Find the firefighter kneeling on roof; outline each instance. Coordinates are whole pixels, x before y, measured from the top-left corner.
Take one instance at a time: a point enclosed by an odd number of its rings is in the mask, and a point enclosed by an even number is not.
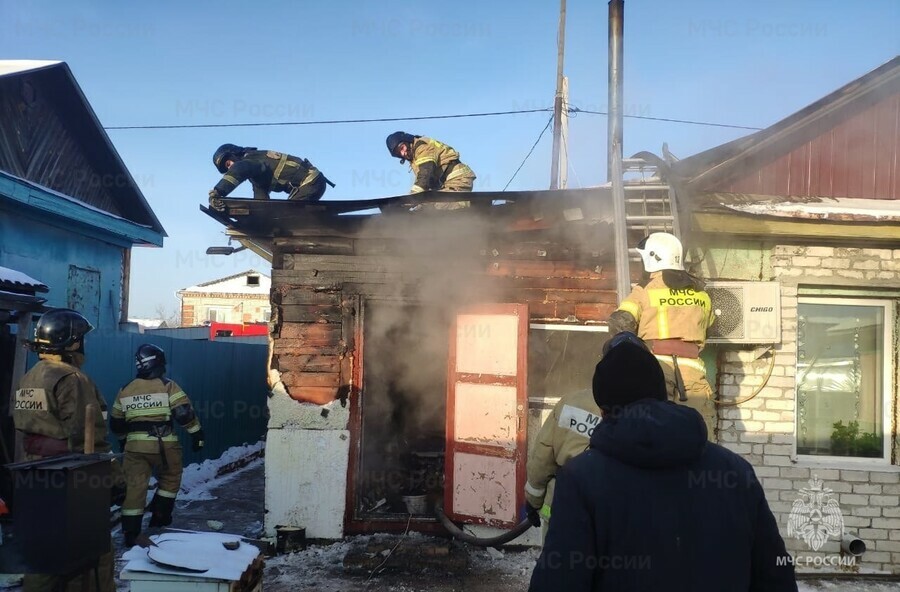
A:
[[[141,530],[149,480],[155,470],[159,486],[149,507],[152,511],[149,527],[170,526],[176,497],[182,478],[182,450],[173,428],[174,418],[192,437],[192,448],[196,453],[203,448],[203,431],[188,397],[176,383],[165,378],[165,354],[159,347],[149,344],[139,346],[135,356],[137,378],[119,391],[111,415],[111,429],[116,435],[125,454],[123,463],[127,486],[125,500],[122,507],[122,528],[126,547],[134,546]]]
[[[710,300],[702,281],[685,271],[683,263],[683,247],[678,238],[671,234],[659,232],[650,234],[638,246],[647,276],[620,304],[617,310],[611,314],[608,323],[611,333],[626,331],[634,332],[647,343],[663,370],[670,398],[695,409],[701,414],[706,424],[708,440],[715,442],[716,410],[712,390],[706,378],[705,365],[699,355],[705,344],[707,330],[715,319]]]

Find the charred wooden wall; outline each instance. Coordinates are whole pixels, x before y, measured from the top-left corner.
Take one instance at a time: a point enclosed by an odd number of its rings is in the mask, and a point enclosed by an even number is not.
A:
[[[356,348],[360,302],[368,298],[428,304],[447,295],[422,291],[421,282],[440,264],[444,279],[460,285],[477,285],[477,289],[461,290],[448,297],[455,308],[488,302],[527,303],[531,322],[563,322],[577,324],[605,321],[617,305],[614,265],[606,249],[563,239],[509,234],[477,246],[455,258],[441,257],[439,245],[422,240],[411,247],[408,239],[370,238],[339,236],[312,236],[275,239],[272,284],[274,354],[272,366],[282,372],[282,380],[293,399],[321,404],[347,396],[353,388],[353,357],[359,353]]]

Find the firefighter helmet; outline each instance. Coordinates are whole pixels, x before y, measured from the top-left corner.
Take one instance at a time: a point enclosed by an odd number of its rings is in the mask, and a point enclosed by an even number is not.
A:
[[[148,374],[154,370],[160,369],[164,369],[166,362],[164,350],[152,344],[142,344],[137,350],[135,354],[135,363],[138,375]]]
[[[683,259],[683,248],[679,239],[672,234],[661,232],[651,234],[642,240],[637,249],[643,261],[645,271],[649,273],[664,270],[684,270]]]
[[[225,164],[226,160],[237,160],[241,158],[246,151],[246,148],[232,144],[222,144],[215,152],[213,158],[213,162],[219,172],[223,174],[228,170]]]
[[[83,341],[84,336],[94,328],[88,320],[81,314],[71,309],[51,309],[43,314],[36,324],[34,332],[34,340],[27,343],[35,351],[41,353],[60,353],[73,350],[72,346]]]
[[[399,152],[399,146],[402,144],[412,144],[416,137],[403,131],[398,131],[387,136],[386,141],[387,148],[392,157],[401,158],[401,164],[406,160],[402,158]]]

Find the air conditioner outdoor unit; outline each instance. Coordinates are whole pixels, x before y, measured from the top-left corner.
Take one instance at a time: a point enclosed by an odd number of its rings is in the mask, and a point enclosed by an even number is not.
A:
[[[707,343],[756,344],[765,343],[780,343],[781,339],[780,286],[779,282],[735,281],[713,281],[706,282],[706,290],[710,297],[712,306],[716,319],[707,333]]]

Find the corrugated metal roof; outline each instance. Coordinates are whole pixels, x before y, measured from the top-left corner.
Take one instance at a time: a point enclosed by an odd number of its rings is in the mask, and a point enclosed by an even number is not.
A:
[[[31,292],[49,292],[48,286],[22,272],[6,267],[0,266],[0,289],[4,290],[20,292],[24,291]]]
[[[724,200],[719,203],[723,208],[748,214],[798,219],[867,222],[900,223],[900,202],[890,200],[847,198],[823,198],[819,201],[751,203],[730,203]]]

